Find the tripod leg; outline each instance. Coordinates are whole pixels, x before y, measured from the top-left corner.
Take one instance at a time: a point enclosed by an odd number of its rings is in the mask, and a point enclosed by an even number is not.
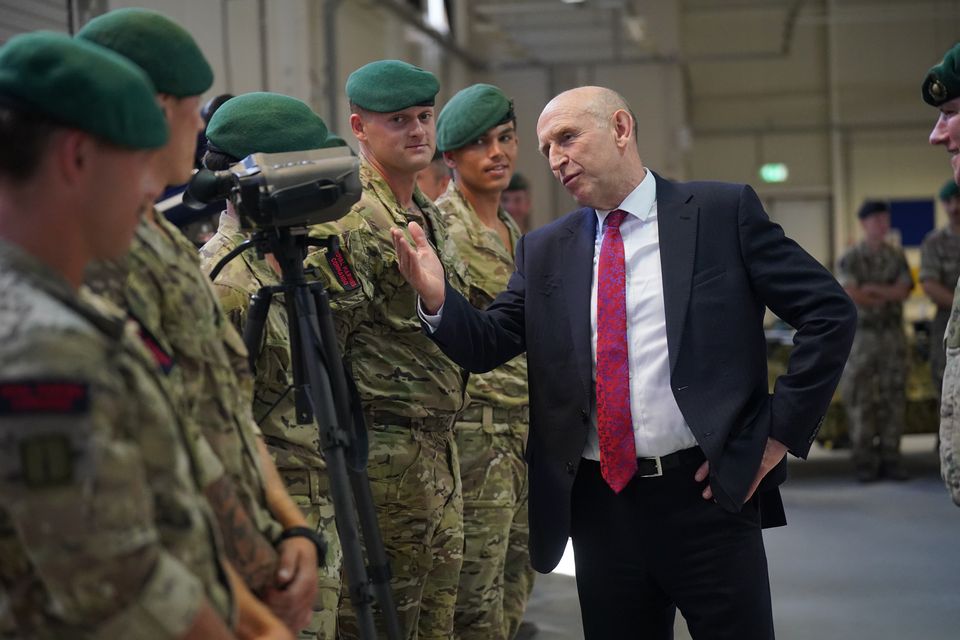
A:
[[[390,582],[391,575],[388,558],[385,551],[365,466],[360,467],[354,466],[349,473],[368,559],[368,577],[382,612],[382,621],[388,640],[400,640],[402,635]],[[354,417],[349,408],[352,404],[348,391],[348,387],[337,346],[334,327],[326,292],[322,289],[314,288],[313,292],[317,311],[320,336],[330,371],[331,383],[339,416],[347,421],[341,424],[351,424]],[[350,439],[352,445],[365,440],[358,432],[365,431],[365,425],[353,423],[354,437]],[[352,455],[350,459],[366,458],[365,450],[360,456]]]
[[[321,359],[314,341],[316,317],[313,301],[305,288],[292,291],[291,322],[296,322],[300,339],[299,346],[301,360],[307,376],[307,395],[311,400],[314,418],[320,428],[331,491],[331,498],[334,504],[337,529],[343,553],[343,567],[347,578],[351,602],[356,612],[361,637],[365,639],[377,638],[373,616],[372,603],[359,534],[359,530],[343,447],[346,436],[339,430],[329,376],[326,370],[320,366]]]
[[[361,471],[350,470],[350,477],[359,516],[360,525],[363,532],[368,559],[368,576],[375,595],[383,613],[382,620],[389,640],[398,640],[403,638],[390,583],[391,575],[389,561],[384,547],[367,474],[365,469]]]
[[[243,332],[243,340],[248,352],[248,359],[251,371],[255,376],[256,370],[256,359],[259,352],[265,324],[268,315],[274,287],[267,286],[261,288],[251,296],[251,302]]]

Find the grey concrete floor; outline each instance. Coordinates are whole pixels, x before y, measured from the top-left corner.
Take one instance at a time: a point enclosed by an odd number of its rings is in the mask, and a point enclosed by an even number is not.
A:
[[[764,532],[769,564],[777,640],[960,640],[960,509],[951,503],[939,475],[933,436],[904,437],[904,455],[912,479],[902,483],[885,482],[863,485],[854,481],[846,452],[833,452],[815,448],[807,461],[790,460],[790,479],[782,490],[789,526]],[[574,577],[557,573],[538,576],[526,617],[539,627],[536,640],[564,640],[583,638]],[[690,639],[682,619],[678,615],[675,640]]]

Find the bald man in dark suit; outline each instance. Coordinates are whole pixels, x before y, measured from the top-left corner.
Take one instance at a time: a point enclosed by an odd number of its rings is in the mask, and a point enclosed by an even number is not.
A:
[[[531,429],[525,457],[529,463],[531,555],[534,568],[546,573],[557,565],[569,535],[573,540],[586,638],[671,638],[676,607],[681,610],[695,639],[773,639],[769,578],[760,528],[786,524],[778,488],[786,476],[786,453],[806,457],[843,369],[855,331],[855,307],[831,274],[771,222],[750,186],[707,182],[673,183],[644,168],[638,151],[636,121],[623,98],[607,88],[583,87],[559,95],[546,106],[536,126],[541,149],[556,177],[583,208],[520,239],[515,270],[507,289],[484,311],[478,311],[445,283],[442,270],[419,228],[411,224],[413,247],[394,229],[401,270],[418,291],[425,330],[455,362],[472,371],[486,371],[525,351],[529,362]],[[762,318],[766,306],[798,330],[788,369],[769,394]]]

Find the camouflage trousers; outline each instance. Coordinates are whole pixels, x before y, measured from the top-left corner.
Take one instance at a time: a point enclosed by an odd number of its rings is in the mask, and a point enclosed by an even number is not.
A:
[[[463,565],[460,575],[455,618],[455,637],[462,640],[509,640],[515,635],[522,619],[533,584],[534,575],[529,556],[529,533],[527,511],[527,472],[523,454],[528,426],[527,420],[494,423],[492,407],[470,407],[482,410],[479,422],[459,421],[455,428],[463,486],[465,547]]]
[[[907,353],[906,339],[902,328],[897,327],[878,329],[858,327],[850,355],[842,376],[840,386],[843,403],[848,413],[853,461],[859,468],[877,468],[881,463],[897,464],[900,454],[900,440],[905,424]]]
[[[368,473],[371,491],[392,576],[391,586],[403,637],[407,640],[448,640],[452,637],[457,584],[463,559],[463,508],[457,449],[450,427],[434,431],[407,425],[386,425],[369,422],[369,452]],[[359,638],[356,618],[348,596],[349,590],[343,583],[339,611],[339,631],[341,639]],[[379,608],[374,606],[379,637],[385,637]]]
[[[960,507],[960,347],[947,347],[946,360],[940,410],[940,426],[939,430],[941,471],[942,476],[953,501]]]
[[[319,532],[326,543],[326,552],[318,571],[318,593],[314,605],[314,611],[309,624],[299,635],[300,640],[332,640],[336,638],[337,616],[341,582],[342,551],[336,527],[334,506],[330,498],[329,482],[325,469],[309,468],[278,468],[280,475],[291,497],[307,519],[307,526]]]

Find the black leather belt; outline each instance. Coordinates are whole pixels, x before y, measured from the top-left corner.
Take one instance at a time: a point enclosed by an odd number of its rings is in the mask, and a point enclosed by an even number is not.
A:
[[[446,416],[420,417],[415,417],[403,416],[381,411],[376,411],[365,414],[369,424],[391,425],[419,429],[425,431],[443,431],[452,430],[455,417],[454,413]]]
[[[662,456],[637,458],[637,470],[635,476],[641,478],[662,476],[665,472],[675,468],[695,466],[706,460],[703,451],[697,446]]]

